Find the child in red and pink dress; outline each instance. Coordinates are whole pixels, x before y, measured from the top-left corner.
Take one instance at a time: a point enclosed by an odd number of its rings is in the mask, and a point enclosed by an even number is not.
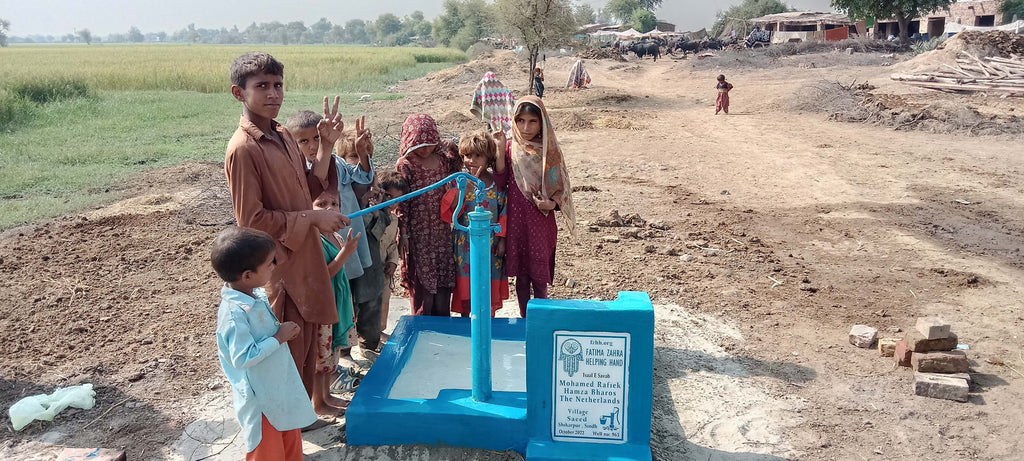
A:
[[[721,73],[717,78],[716,90],[719,92],[716,99],[716,107],[715,116],[722,110],[727,116],[729,113],[729,93],[733,88],[733,84],[726,82],[726,77]]]
[[[549,118],[541,100],[535,96],[525,96],[518,101],[513,111],[512,137],[505,150],[499,147],[505,144],[503,134],[496,133],[495,138],[499,145],[494,178],[499,188],[507,188],[507,222],[505,262],[507,276],[516,278],[515,288],[521,316],[525,317],[527,304],[531,296],[538,298],[548,298],[547,287],[553,280],[558,227],[554,213],[559,210],[565,229],[575,236],[575,215],[567,169]]]
[[[440,218],[438,211],[446,189],[441,187],[399,203],[399,248],[402,258],[402,284],[409,291],[413,315],[450,316],[451,292],[456,280],[454,262],[451,226]],[[400,145],[400,157],[396,164],[396,169],[406,181],[411,193],[426,187],[462,169],[454,143],[441,140],[434,119],[426,114],[413,114],[408,117],[402,127]]]
[[[498,149],[497,144],[490,134],[483,130],[460,137],[459,152],[467,171],[484,182],[485,188],[479,191],[473,182],[468,182],[463,204],[457,221],[464,226],[469,226],[467,213],[473,211],[478,206],[491,213],[491,224],[500,224],[500,231],[491,235],[490,246],[489,270],[491,290],[491,316],[502,307],[502,301],[509,298],[509,287],[504,268],[505,238],[507,225],[506,212],[506,187],[499,188],[495,182],[492,170],[495,166]],[[453,292],[451,310],[465,317],[470,315],[471,307],[470,280],[470,259],[469,236],[467,232],[456,229],[452,232],[454,236],[455,267],[457,275],[455,291]],[[451,188],[442,199],[440,215],[443,220],[450,223],[458,201],[458,188]]]

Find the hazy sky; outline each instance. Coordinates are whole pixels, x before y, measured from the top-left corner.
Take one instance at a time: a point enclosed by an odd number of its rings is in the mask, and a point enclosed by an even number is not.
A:
[[[252,22],[289,21],[300,20],[309,25],[324,16],[333,23],[343,23],[350,19],[374,19],[382,13],[391,12],[401,17],[419,9],[428,18],[434,18],[441,12],[442,0],[168,0],[0,0],[0,16],[11,21],[10,35],[62,35],[86,27],[95,35],[104,36],[111,33],[126,33],[132,25],[144,32],[174,32],[193,22],[200,28],[217,28],[237,25],[243,29]],[[711,25],[716,12],[741,0],[663,0],[663,5],[655,13],[659,18],[676,24],[679,30],[692,30]],[[830,11],[829,0],[785,0],[791,6],[800,10]],[[606,0],[585,0],[597,9],[605,4]]]

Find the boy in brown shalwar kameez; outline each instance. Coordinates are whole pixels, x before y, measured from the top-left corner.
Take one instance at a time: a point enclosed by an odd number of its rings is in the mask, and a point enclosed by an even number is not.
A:
[[[266,289],[273,311],[282,322],[292,321],[300,326],[300,334],[288,344],[307,392],[311,396],[317,357],[316,341],[319,325],[337,323],[338,318],[329,275],[321,247],[320,230],[333,232],[350,223],[347,217],[334,210],[312,210],[312,198],[326,188],[328,171],[333,168],[331,150],[344,129],[336,98],[331,112],[324,97],[325,118],[316,126],[320,136],[320,148],[311,169],[307,169],[306,160],[292,136],[285,127],[272,120],[278,115],[283,99],[283,65],[267,53],[249,52],[235,59],[231,67],[232,95],[244,104],[238,128],[226,148],[225,169],[237,225],[268,232],[277,242],[276,257],[277,267]]]

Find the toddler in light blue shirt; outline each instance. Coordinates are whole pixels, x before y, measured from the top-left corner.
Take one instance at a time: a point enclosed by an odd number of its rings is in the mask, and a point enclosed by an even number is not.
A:
[[[211,257],[213,268],[226,283],[221,290],[222,300],[219,307],[216,334],[220,364],[231,385],[234,407],[246,440],[247,459],[269,459],[302,460],[301,429],[314,423],[317,419],[286,342],[299,334],[299,326],[293,322],[280,323],[272,311],[262,286],[268,283],[275,266],[275,242],[270,235],[257,230],[232,226],[221,232],[214,241]]]

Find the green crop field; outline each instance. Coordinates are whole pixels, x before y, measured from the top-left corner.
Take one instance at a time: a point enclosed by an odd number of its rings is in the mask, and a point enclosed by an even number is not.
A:
[[[452,49],[396,48],[308,45],[296,46],[145,45],[41,45],[0,47],[0,145],[0,229],[63,214],[118,198],[111,186],[144,169],[174,164],[190,159],[222,160],[227,140],[236,127],[241,105],[230,96],[228,69],[233,58],[254,48],[269,52],[285,64],[286,99],[280,117],[300,109],[320,109],[324,94],[342,94],[344,115],[357,115],[363,112],[357,105],[359,95],[369,93],[376,99],[402,97],[384,91],[395,82],[420,76],[465,60],[465,54]]]

